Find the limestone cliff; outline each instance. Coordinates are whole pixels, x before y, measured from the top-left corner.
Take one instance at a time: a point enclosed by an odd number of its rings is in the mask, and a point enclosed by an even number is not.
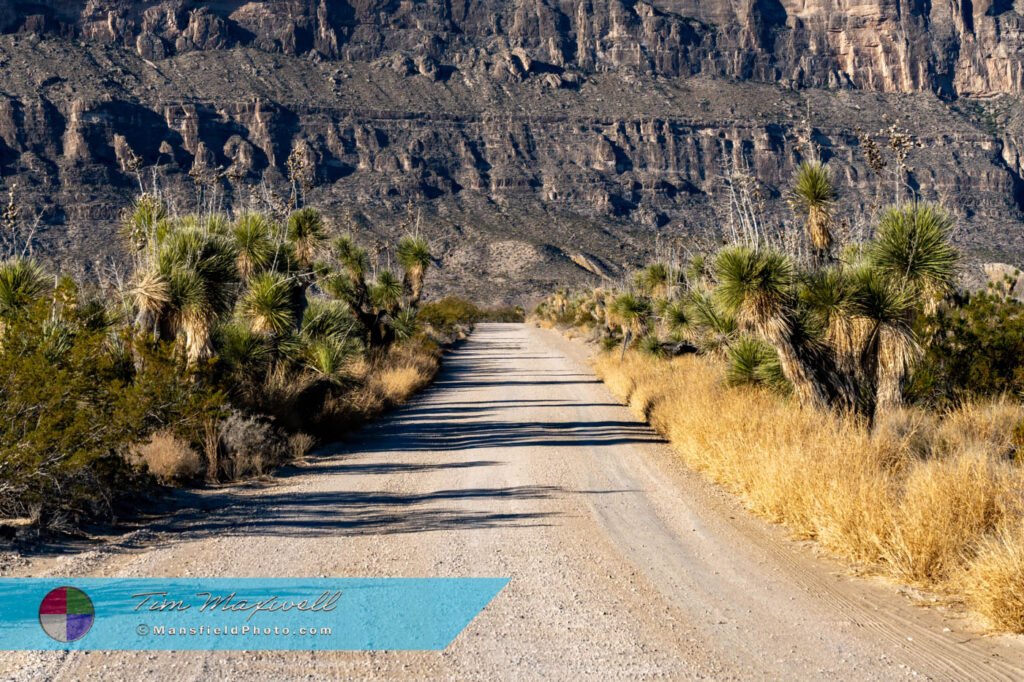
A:
[[[692,236],[719,238],[730,228],[725,176],[737,170],[757,178],[756,194],[770,216],[783,216],[785,184],[797,162],[813,153],[830,161],[843,190],[843,218],[849,229],[864,229],[872,208],[891,198],[890,180],[871,171],[862,145],[891,124],[912,130],[920,144],[909,157],[907,185],[925,198],[942,200],[962,218],[961,243],[985,259],[1014,260],[1024,254],[1019,220],[1024,199],[1024,115],[1019,103],[1024,85],[1024,8],[1019,1],[901,0],[650,0],[493,0],[212,2],[93,0],[82,2],[0,0],[0,73],[0,173],[49,226],[38,230],[40,248],[81,264],[115,251],[112,225],[139,185],[161,190],[182,207],[272,202],[286,191],[287,158],[302,159],[309,200],[327,209],[339,227],[390,236],[419,219],[443,254],[440,276],[445,282],[476,275],[497,290],[541,290],[549,279],[612,273],[641,259],[658,243]]]

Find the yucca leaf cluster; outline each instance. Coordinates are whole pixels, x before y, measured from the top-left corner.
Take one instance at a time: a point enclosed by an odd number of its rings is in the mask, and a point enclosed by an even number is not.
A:
[[[951,242],[954,219],[939,206],[919,202],[890,207],[879,213],[872,241],[837,246],[831,229],[837,194],[828,167],[813,161],[799,167],[789,201],[805,224],[814,257],[808,260],[767,245],[730,244],[714,253],[697,253],[686,262],[656,262],[640,270],[624,287],[611,291],[600,289],[575,295],[561,290],[541,303],[536,313],[553,321],[591,327],[607,341],[621,340],[623,354],[630,344],[643,351],[660,353],[674,344],[678,352],[693,351],[718,356],[728,363],[727,381],[731,384],[753,384],[792,394],[800,403],[817,408],[856,412],[872,418],[876,411],[903,404],[907,383],[922,354],[920,320],[934,313],[955,289],[959,254]]]

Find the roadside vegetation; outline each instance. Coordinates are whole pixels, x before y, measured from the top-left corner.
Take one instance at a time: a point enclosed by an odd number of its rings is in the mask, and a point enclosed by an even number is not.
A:
[[[727,244],[717,249],[665,256],[618,285],[581,292],[556,291],[534,311],[540,323],[575,328],[603,346],[595,367],[612,392],[667,437],[687,463],[741,496],[751,509],[869,570],[966,600],[996,628],[1024,633],[1024,471],[1020,463],[1024,437],[1024,307],[999,283],[976,293],[957,288],[960,255],[950,241],[956,221],[943,207],[904,199],[878,211],[864,239],[837,236],[836,189],[827,165],[809,161],[799,167],[790,199],[801,234],[769,229],[756,211],[741,210]]]
[[[124,221],[124,237],[134,265],[126,277],[103,286],[85,284],[45,270],[28,256],[16,255],[0,262],[0,518],[28,520],[36,527],[70,531],[83,522],[125,511],[157,481],[167,484],[225,481],[261,475],[304,455],[318,442],[335,438],[404,400],[431,381],[439,365],[442,346],[458,339],[489,313],[457,299],[422,305],[432,258],[427,241],[412,233],[400,239],[386,259],[364,249],[350,236],[330,235],[319,212],[307,207],[278,218],[264,213],[175,215],[156,196],[142,195]]]

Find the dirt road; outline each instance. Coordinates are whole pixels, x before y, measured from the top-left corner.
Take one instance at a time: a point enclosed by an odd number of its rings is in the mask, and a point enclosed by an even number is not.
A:
[[[190,494],[184,500],[193,508],[100,550],[8,565],[6,575],[135,576],[508,576],[511,582],[445,652],[313,653],[234,652],[0,653],[0,679],[259,679],[685,679],[1024,679],[1024,639],[973,635],[965,621],[937,605],[916,606],[893,585],[847,577],[842,569],[741,510],[735,501],[679,466],[668,447],[613,400],[587,368],[583,348],[550,332],[518,325],[482,325],[469,342],[451,355],[435,386],[413,403],[333,451],[313,458],[269,484]]]

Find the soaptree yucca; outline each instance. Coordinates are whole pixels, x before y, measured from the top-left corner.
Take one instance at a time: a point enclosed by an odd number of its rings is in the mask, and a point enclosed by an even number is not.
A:
[[[735,317],[741,326],[758,334],[776,350],[783,373],[792,385],[800,403],[822,409],[829,405],[829,391],[818,376],[828,368],[816,367],[816,362],[823,360],[822,353],[812,347],[812,342],[796,314],[795,270],[791,261],[782,254],[772,251],[753,250],[745,247],[732,247],[721,250],[716,260],[715,273],[718,284],[715,297],[724,310]]]
[[[958,255],[950,240],[953,224],[951,216],[941,208],[930,204],[916,203],[898,207],[890,207],[883,212],[875,238],[869,248],[869,257],[874,266],[909,287],[914,294],[922,299],[927,310],[933,311],[940,299],[950,291],[955,283]]]
[[[878,410],[899,407],[903,402],[903,388],[910,371],[921,353],[913,329],[914,299],[912,290],[878,270],[866,269],[855,274],[855,285],[851,299],[851,310],[855,326],[859,329],[860,357],[859,376],[865,377],[873,397],[870,414]]]
[[[655,262],[642,269],[636,276],[636,283],[638,288],[647,295],[654,297],[659,297],[664,295],[672,283],[672,270],[667,264],[660,262]]]
[[[239,310],[244,319],[248,322],[253,332],[270,336],[282,336],[295,326],[293,306],[293,292],[295,284],[292,278],[282,273],[268,272],[258,275],[249,282],[248,287],[239,303]]]
[[[157,337],[167,340],[176,339],[182,344],[190,365],[205,359],[212,355],[211,332],[218,318],[230,310],[237,292],[238,277],[236,264],[237,254],[229,240],[222,236],[196,227],[172,229],[156,243],[156,254],[138,271],[132,292],[138,312],[135,323],[140,330],[153,332]]]
[[[248,213],[240,216],[231,227],[231,238],[237,254],[236,265],[240,276],[246,280],[270,268],[281,255],[280,245],[277,240],[273,223],[264,215],[256,213]]]
[[[649,329],[649,322],[652,312],[651,301],[646,297],[627,292],[617,296],[612,305],[613,314],[619,320],[624,332],[622,352],[624,354],[632,339],[646,336]]]
[[[6,317],[14,314],[22,310],[40,298],[47,289],[47,279],[41,267],[31,259],[23,257],[16,257],[0,262],[0,317]]]
[[[833,241],[831,228],[832,218],[832,210],[836,195],[827,166],[819,162],[813,161],[803,163],[799,166],[790,199],[790,203],[794,210],[804,218],[808,236],[815,253],[816,259],[820,262],[827,259],[832,247]]]
[[[404,271],[404,279],[403,283],[408,299],[409,305],[415,307],[419,302],[422,294],[426,272],[432,260],[429,244],[422,237],[407,235],[400,240],[397,247],[397,254],[398,260]]]
[[[307,269],[311,266],[321,245],[327,237],[322,218],[319,212],[311,208],[303,208],[294,212],[289,216],[287,224],[287,238],[293,249],[296,262],[300,268]]]

